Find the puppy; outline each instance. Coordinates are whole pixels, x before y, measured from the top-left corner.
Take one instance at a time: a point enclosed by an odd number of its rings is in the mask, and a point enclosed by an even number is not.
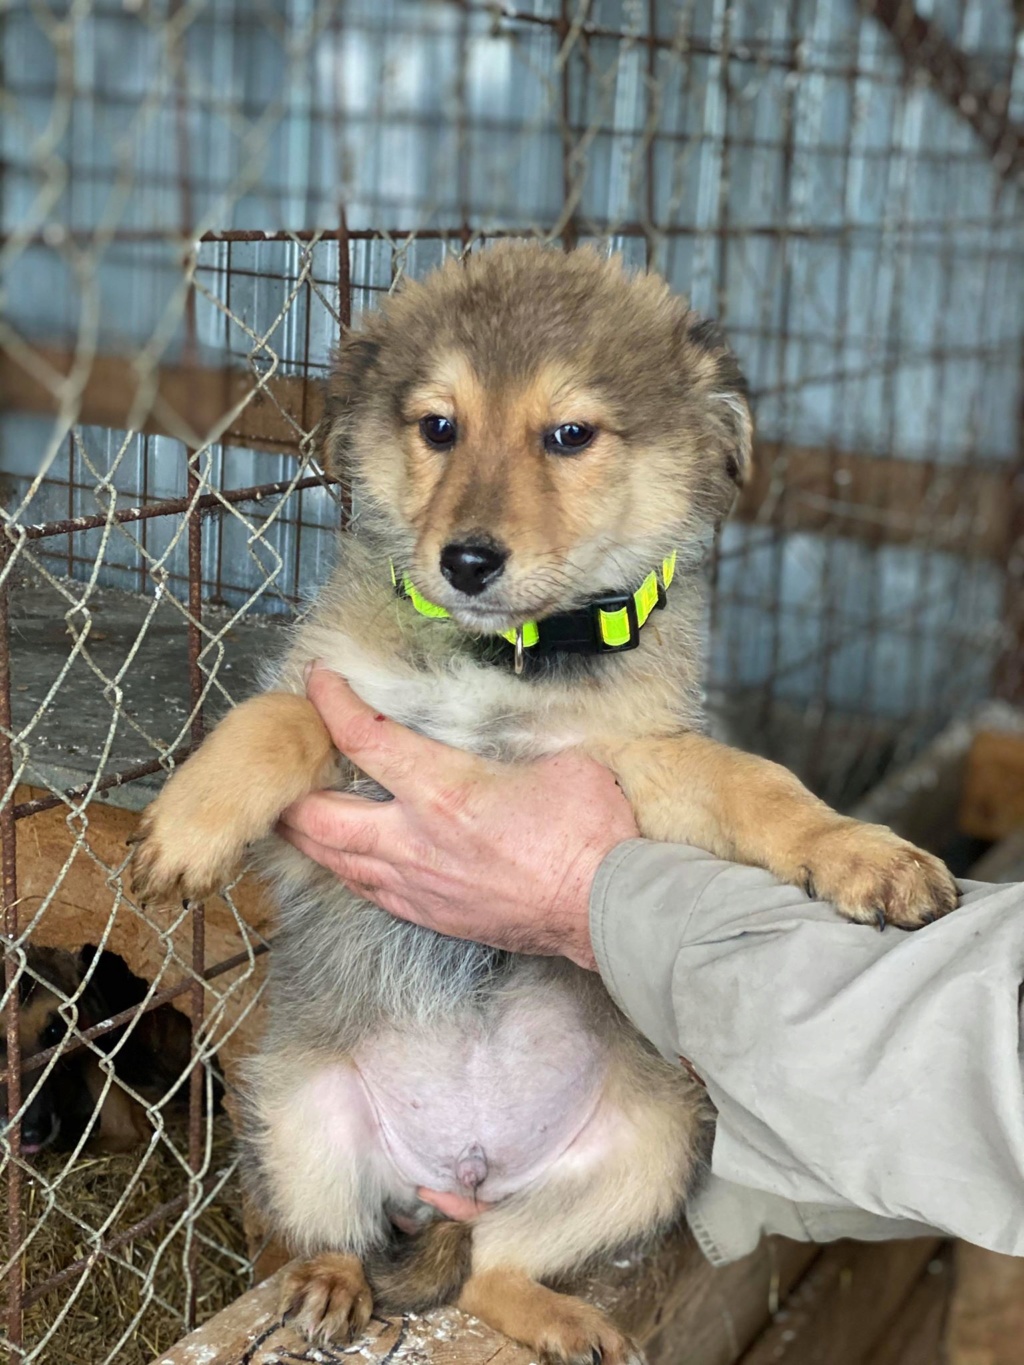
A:
[[[144,1015],[132,1029],[122,1026],[96,1038],[95,1047],[112,1055],[114,1079],[108,1082],[108,1070],[89,1046],[58,1055],[51,1064],[24,1073],[21,1098],[28,1101],[21,1119],[22,1156],[34,1156],[46,1148],[72,1152],[85,1138],[85,1150],[98,1155],[129,1151],[150,1137],[151,1128],[143,1106],[124,1086],[150,1102],[161,1103],[180,1081],[189,1063],[191,1030],[188,1020],[171,1006],[162,1006]],[[146,986],[113,954],[103,951],[87,978],[87,970],[98,954],[90,945],[76,955],[57,948],[29,947],[26,952],[27,969],[18,981],[20,1052],[24,1061],[71,1038],[70,1011],[60,1011],[72,997],[76,1000],[76,1030],[83,1031],[143,1000]],[[6,1056],[6,1012],[0,1011],[1,1046]],[[7,1113],[6,1086],[0,1086],[0,1112]]]
[[[560,960],[527,958],[445,938],[388,917],[270,834],[282,809],[314,788],[351,783],[303,689],[303,665],[320,658],[381,712],[437,738],[497,759],[527,759],[578,745],[611,767],[631,801],[642,833],[767,868],[864,922],[914,927],[953,908],[956,889],[943,865],[885,830],[838,816],[781,767],[721,746],[701,732],[702,556],[751,468],[751,419],[741,373],[720,335],[654,276],[634,276],[594,253],[505,244],[407,284],[340,347],[323,434],[326,465],[353,486],[357,518],[341,541],[338,567],[267,691],[231,711],[147,811],[134,871],[140,898],[203,896],[228,880],[251,843],[277,891],[282,921],[272,957],[271,1025],[251,1073],[248,1145],[267,1217],[303,1260],[288,1275],[284,1306],[317,1341],[364,1329],[372,1306],[419,1308],[451,1300],[550,1359],[619,1365],[637,1350],[598,1309],[541,1284],[666,1226],[680,1214],[709,1122],[699,1091],[680,1068],[661,1059],[618,1012],[597,977]],[[416,1199],[417,1186],[475,1195],[490,1207],[471,1226],[440,1221]]]

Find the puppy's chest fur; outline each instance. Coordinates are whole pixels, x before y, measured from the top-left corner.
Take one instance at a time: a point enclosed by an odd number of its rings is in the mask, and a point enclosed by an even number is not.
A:
[[[469,637],[451,622],[424,618],[391,591],[387,557],[351,536],[345,538],[341,561],[310,617],[303,623],[277,685],[302,690],[301,668],[314,658],[345,677],[367,703],[386,716],[450,745],[493,758],[524,760],[606,739],[640,738],[700,727],[703,718],[699,680],[701,593],[695,576],[678,575],[667,609],[654,614],[645,628],[639,649],[621,655],[561,656],[527,660],[524,674],[516,677],[509,654],[503,655],[489,642]]]

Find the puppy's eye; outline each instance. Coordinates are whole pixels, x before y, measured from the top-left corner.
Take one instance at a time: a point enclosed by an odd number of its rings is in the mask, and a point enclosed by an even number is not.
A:
[[[544,448],[553,455],[568,455],[575,454],[589,446],[596,434],[595,429],[587,423],[565,423],[544,436]]]
[[[55,1014],[50,1019],[46,1026],[39,1035],[39,1044],[42,1049],[47,1049],[59,1043],[66,1035],[66,1026],[63,1020]]]
[[[454,445],[456,437],[456,427],[453,421],[441,415],[431,414],[420,420],[419,427],[422,435],[427,444],[436,449],[445,449]]]

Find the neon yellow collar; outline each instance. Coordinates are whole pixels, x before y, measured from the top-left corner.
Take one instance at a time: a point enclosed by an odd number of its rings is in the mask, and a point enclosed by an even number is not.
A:
[[[500,637],[516,648],[516,672],[521,671],[524,650],[540,654],[561,652],[594,654],[620,652],[636,648],[640,641],[640,632],[655,608],[665,605],[666,593],[674,576],[677,555],[674,550],[662,563],[660,571],[652,570],[635,591],[601,595],[575,610],[536,621],[526,621],[519,627],[500,633]],[[433,619],[448,619],[449,611],[425,599],[406,573],[399,574],[391,562],[391,577],[398,595],[408,600],[420,615]]]

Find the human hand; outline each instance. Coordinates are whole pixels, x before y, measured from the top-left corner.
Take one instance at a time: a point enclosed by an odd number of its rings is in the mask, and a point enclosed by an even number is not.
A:
[[[599,864],[615,845],[639,834],[629,805],[607,768],[572,750],[530,763],[505,766],[428,739],[382,717],[363,703],[339,676],[317,666],[308,677],[307,692],[341,753],[395,796],[383,803],[332,790],[311,794],[284,811],[277,831],[298,849],[336,874],[348,887],[393,914],[451,936],[527,954],[562,955],[592,971],[596,965],[589,934],[589,892]]]

